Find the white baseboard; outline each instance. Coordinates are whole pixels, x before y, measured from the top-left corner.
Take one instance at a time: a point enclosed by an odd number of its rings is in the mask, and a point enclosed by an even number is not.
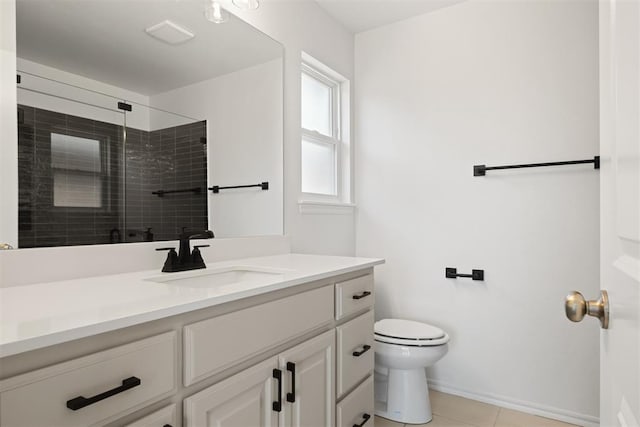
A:
[[[589,415],[576,413],[574,412],[539,404],[515,399],[508,397],[486,393],[479,393],[467,390],[433,379],[428,379],[429,388],[438,391],[498,406],[565,422],[585,427],[599,427],[599,418]]]

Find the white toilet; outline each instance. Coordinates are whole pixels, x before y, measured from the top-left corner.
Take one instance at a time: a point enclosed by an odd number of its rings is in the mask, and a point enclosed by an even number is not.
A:
[[[447,353],[449,337],[445,332],[438,328],[427,324],[409,320],[395,319],[384,319],[375,323],[375,411],[376,415],[401,423],[422,424],[429,422],[432,418],[425,368],[432,365],[439,360]]]

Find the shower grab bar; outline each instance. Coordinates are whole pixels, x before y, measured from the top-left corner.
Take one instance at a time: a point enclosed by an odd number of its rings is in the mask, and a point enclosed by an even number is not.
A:
[[[157,195],[159,197],[165,197],[163,196],[167,194],[182,193],[191,192],[195,194],[200,194],[202,190],[201,191],[201,187],[197,187],[188,189],[172,190],[160,190],[152,192],[153,195]]]
[[[244,185],[230,186],[213,186],[208,188],[208,190],[210,190],[214,193],[219,193],[220,190],[228,189],[247,188],[255,187],[259,187],[263,190],[268,190],[269,188],[269,182],[263,182],[259,184]]]
[[[592,159],[568,161],[552,162],[536,163],[512,165],[495,166],[477,165],[473,167],[474,176],[485,176],[487,170],[514,169],[540,167],[557,166],[566,165],[585,164],[594,163],[594,169],[600,169],[600,156],[596,156]]]

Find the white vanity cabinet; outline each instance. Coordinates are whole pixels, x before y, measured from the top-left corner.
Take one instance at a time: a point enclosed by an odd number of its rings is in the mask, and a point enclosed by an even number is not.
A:
[[[373,312],[370,311],[346,323],[337,327],[337,396],[341,397],[359,383],[370,374],[374,364],[374,345],[373,328],[374,321]]]
[[[292,348],[277,357],[273,357],[185,399],[184,404],[184,413],[185,427],[217,427],[234,426],[291,427],[306,426],[329,427],[334,425],[334,331],[331,330]]]
[[[283,427],[321,427],[361,425],[367,427],[373,425],[373,269],[369,267],[226,303],[204,308],[30,352],[22,364],[21,355],[0,359],[0,423],[3,427],[96,426],[119,427],[206,427],[210,426]]]
[[[191,396],[184,400],[184,416],[185,426],[212,427],[258,426],[273,427],[278,425],[280,406],[274,408],[274,404],[279,404],[277,396],[278,392],[278,385],[283,379],[281,373],[277,368],[277,358],[273,357],[265,361]],[[274,378],[279,371],[280,379]]]
[[[178,425],[176,404],[172,404],[165,407],[131,423],[126,425],[125,427],[174,427]]]
[[[331,323],[333,316],[333,287],[329,285],[320,288],[197,322],[184,326],[184,385],[189,386],[224,369],[263,352],[267,349],[286,342],[292,338]]]
[[[334,425],[335,392],[335,363],[334,350],[335,334],[332,330],[282,353],[279,357],[279,366],[285,375],[283,390],[283,408],[280,425],[284,427],[300,427],[304,426],[325,427],[330,427]]]
[[[177,389],[176,357],[177,353],[176,332],[163,334],[73,360],[20,375],[0,382],[0,425],[4,427],[92,426],[101,425],[174,394]]]
[[[335,286],[336,298],[336,318],[338,322],[336,329],[336,336],[337,382],[336,386],[337,404],[335,426],[340,427],[368,427],[373,426],[374,411],[373,382],[374,358],[374,315],[373,311],[374,297],[374,286],[373,273],[359,275],[345,280],[337,281]]]

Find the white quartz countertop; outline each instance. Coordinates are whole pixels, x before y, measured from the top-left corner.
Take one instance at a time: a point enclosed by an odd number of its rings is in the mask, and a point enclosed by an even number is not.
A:
[[[298,285],[309,282],[374,266],[383,263],[382,259],[293,254],[280,255],[232,260],[207,264],[206,272],[241,267],[259,268],[278,272],[259,279],[206,287],[185,287],[168,282],[158,283],[148,279],[178,278],[197,274],[204,274],[205,270],[176,273],[162,273],[156,270],[0,288],[0,358],[138,324]]]

